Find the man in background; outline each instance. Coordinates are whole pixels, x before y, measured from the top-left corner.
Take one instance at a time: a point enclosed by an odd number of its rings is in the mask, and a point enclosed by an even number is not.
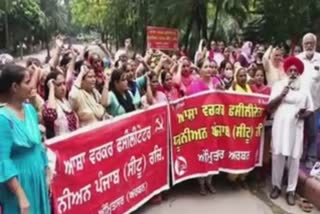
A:
[[[306,118],[305,125],[305,131],[307,143],[306,158],[306,167],[311,169],[315,163],[318,159],[318,155],[317,137],[318,128],[317,123],[317,119],[320,107],[320,97],[319,93],[320,89],[320,53],[316,52],[317,38],[314,34],[308,32],[303,38],[303,52],[297,56],[302,60],[304,64],[305,70],[301,77],[301,89],[308,91],[311,97],[313,104],[313,112],[310,116]]]

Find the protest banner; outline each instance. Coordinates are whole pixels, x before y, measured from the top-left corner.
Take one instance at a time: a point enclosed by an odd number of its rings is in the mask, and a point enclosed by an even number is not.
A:
[[[92,127],[83,129],[75,132],[67,136],[54,139],[47,142],[47,147],[57,155],[56,175],[53,180],[52,187],[55,214],[69,214],[88,213],[107,214],[111,213],[116,214],[130,213],[148,201],[152,197],[169,188],[168,137],[168,110],[167,105],[164,105],[152,107],[147,110],[137,112],[118,117],[109,122],[108,121],[96,124]]]
[[[217,174],[222,171],[232,173],[245,173],[262,164],[262,152],[263,143],[261,143],[265,113],[265,108],[268,98],[264,96],[247,95],[228,92],[213,92],[211,91],[181,99],[175,102],[171,105],[172,145],[172,167],[173,185],[189,179],[206,176],[212,174]]]
[[[151,26],[147,27],[147,44],[148,48],[163,50],[178,50],[179,35],[179,31],[176,29],[167,28],[161,27],[154,27]]]

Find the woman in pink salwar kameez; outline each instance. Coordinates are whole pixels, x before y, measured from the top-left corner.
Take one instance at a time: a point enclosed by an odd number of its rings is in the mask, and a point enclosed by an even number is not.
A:
[[[179,85],[181,93],[186,96],[187,90],[191,85],[197,78],[197,77],[192,71],[191,67],[191,63],[188,59],[187,57],[184,57],[180,59],[178,70],[173,76],[173,82],[178,85]]]
[[[207,59],[204,60],[199,62],[200,74],[200,78],[193,82],[190,86],[187,91],[187,94],[190,95],[198,93],[204,91],[211,90],[215,89],[212,75],[215,69],[216,65],[214,62],[211,62]],[[200,186],[200,194],[203,195],[207,195],[208,191],[213,194],[217,192],[212,184],[212,179],[213,175],[208,175],[210,176],[200,178],[198,179]]]

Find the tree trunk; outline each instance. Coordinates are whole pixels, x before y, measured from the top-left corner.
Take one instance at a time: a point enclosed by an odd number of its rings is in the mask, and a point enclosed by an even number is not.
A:
[[[183,43],[185,47],[186,51],[188,49],[189,43],[189,39],[191,31],[193,24],[193,16],[190,16],[186,31],[186,32],[183,39]]]
[[[9,50],[10,48],[9,32],[8,16],[8,0],[5,0],[5,10],[4,17],[5,33],[5,48]]]
[[[211,33],[210,34],[210,41],[213,40],[213,39],[215,35],[216,30],[218,22],[218,20],[221,8],[222,8],[222,0],[217,0],[216,8],[216,12],[214,21]]]
[[[67,14],[68,24],[70,24],[72,19],[72,17],[70,5],[70,0],[64,0],[67,10]]]
[[[47,37],[45,43],[47,54],[45,62],[48,63],[51,57],[50,55],[50,51],[49,40]]]
[[[202,37],[203,38],[207,40],[208,39],[207,30],[208,21],[207,18],[207,2],[204,0],[202,0],[199,6],[199,11],[201,18]]]
[[[142,32],[143,32],[142,36],[143,34],[143,50],[146,50],[147,46],[147,37],[146,39],[147,35],[146,32],[148,24],[149,24],[148,13],[149,4],[148,0],[143,0],[143,12],[144,22]]]
[[[118,22],[117,17],[115,17],[115,35],[116,45],[115,43],[116,47],[116,50],[120,49],[119,48],[119,37]]]

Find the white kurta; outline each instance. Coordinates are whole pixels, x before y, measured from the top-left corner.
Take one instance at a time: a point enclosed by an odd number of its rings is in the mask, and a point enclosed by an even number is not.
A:
[[[296,117],[298,113],[301,109],[305,109],[308,111],[312,109],[312,105],[311,96],[306,92],[302,90],[296,91],[290,90],[279,106],[276,110],[274,114],[274,118],[272,130],[272,151],[273,155],[279,155],[288,156],[299,159],[302,155],[303,149],[303,138],[304,120],[300,120]],[[273,86],[269,102],[275,98],[280,95],[283,90],[288,84],[288,79],[285,79],[278,82]]]
[[[298,57],[304,64],[304,72],[301,77],[301,88],[309,93],[310,93],[312,100],[314,109],[311,110],[316,110],[320,108],[320,98],[319,94],[320,88],[320,53],[316,52],[311,60],[306,59],[306,53],[304,52],[300,54],[299,53]]]

